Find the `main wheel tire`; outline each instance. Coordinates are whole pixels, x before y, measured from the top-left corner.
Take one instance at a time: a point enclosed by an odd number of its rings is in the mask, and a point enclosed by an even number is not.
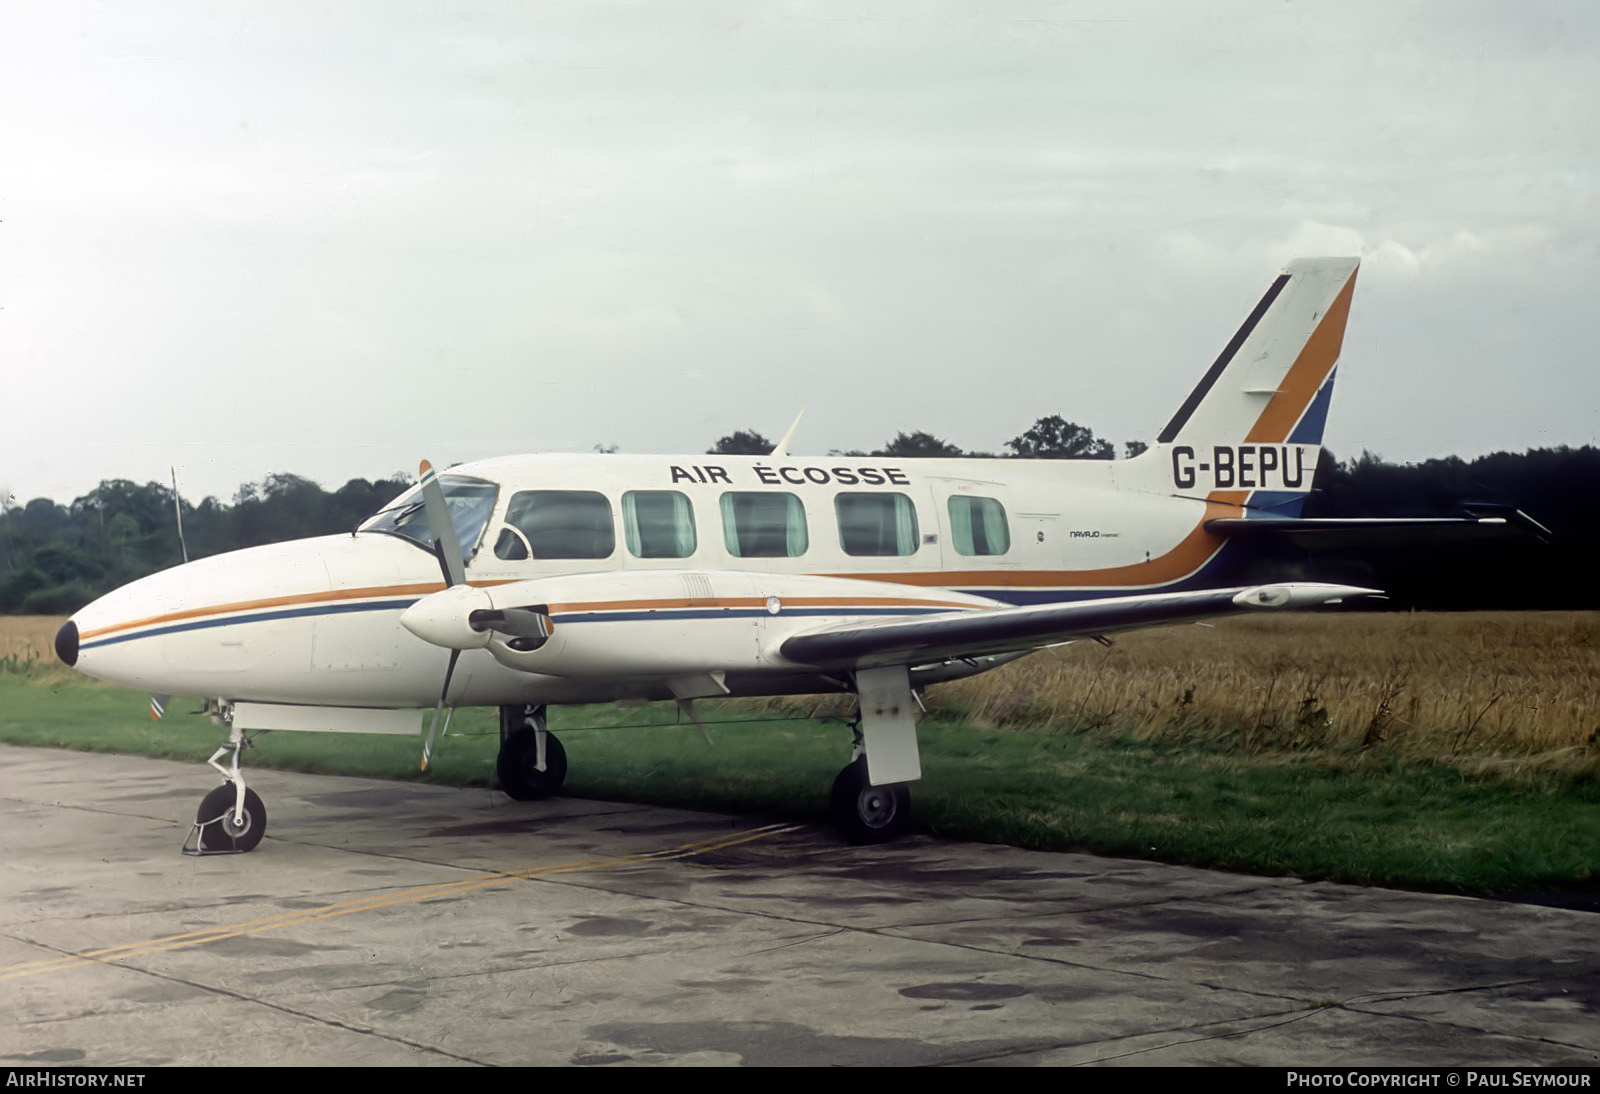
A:
[[[905,784],[871,785],[868,779],[866,761],[864,756],[848,765],[840,772],[833,784],[830,797],[835,822],[844,838],[855,844],[876,844],[893,839],[905,831],[910,821],[910,794]]]
[[[497,776],[501,789],[515,800],[524,801],[540,800],[556,794],[562,785],[567,771],[567,761],[563,747],[554,734],[546,733],[546,768],[538,771],[536,730],[526,729],[514,733],[503,742],[497,761]]]
[[[196,823],[200,825],[199,849],[206,852],[247,852],[255,848],[262,838],[266,829],[267,815],[261,798],[251,789],[245,789],[243,824],[237,823],[234,817],[236,797],[235,787],[229,783],[214,789],[205,796],[196,814]]]

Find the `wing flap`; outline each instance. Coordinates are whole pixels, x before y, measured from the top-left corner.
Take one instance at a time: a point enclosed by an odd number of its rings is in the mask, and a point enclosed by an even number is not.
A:
[[[854,665],[858,667],[988,655],[1036,648],[1073,638],[1147,626],[1187,621],[1247,610],[1311,607],[1356,596],[1377,594],[1378,590],[1331,584],[1287,583],[1186,592],[1128,596],[1050,605],[969,610],[835,627],[793,635],[781,643],[780,654],[794,662],[822,666]]]

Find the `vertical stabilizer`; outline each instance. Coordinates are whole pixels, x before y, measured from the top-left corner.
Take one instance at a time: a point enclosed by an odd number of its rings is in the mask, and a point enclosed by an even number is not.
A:
[[[1250,506],[1275,510],[1274,515],[1293,515],[1311,488],[1359,262],[1357,258],[1301,258],[1288,264],[1158,436],[1156,445],[1140,459],[1169,478],[1172,491],[1202,497],[1217,491],[1242,491],[1251,495]]]

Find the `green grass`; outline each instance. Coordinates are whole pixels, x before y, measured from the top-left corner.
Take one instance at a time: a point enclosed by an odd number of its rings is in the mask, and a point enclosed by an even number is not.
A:
[[[1404,762],[1351,749],[1240,754],[1215,744],[1139,740],[1113,731],[1031,732],[983,730],[930,718],[920,728],[925,778],[913,790],[915,824],[934,834],[1048,850],[1080,850],[1252,872],[1471,893],[1600,888],[1600,782],[1591,776],[1520,768],[1475,775],[1441,763]],[[713,726],[713,748],[669,706],[562,708],[551,713],[569,757],[568,795],[824,821],[828,786],[848,755],[848,733],[841,724],[791,719],[732,703],[704,706],[707,719],[761,719]],[[222,731],[184,713],[198,704],[177,698],[160,724],[148,721],[144,696],[50,670],[0,665],[0,739],[9,743],[132,753],[201,763],[224,738]],[[279,733],[262,735],[247,755],[246,765],[461,785],[492,785],[497,734],[494,711],[462,710],[427,776],[418,773],[419,738]],[[196,767],[197,796],[210,777]]]

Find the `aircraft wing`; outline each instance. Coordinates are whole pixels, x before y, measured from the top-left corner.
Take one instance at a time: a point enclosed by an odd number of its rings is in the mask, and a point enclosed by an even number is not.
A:
[[[1379,592],[1373,589],[1318,583],[1282,583],[1189,592],[1136,595],[1036,606],[972,609],[835,627],[792,635],[780,644],[780,653],[790,660],[811,665],[866,667],[988,655],[1033,649],[1079,637],[1253,610],[1310,607]]]

